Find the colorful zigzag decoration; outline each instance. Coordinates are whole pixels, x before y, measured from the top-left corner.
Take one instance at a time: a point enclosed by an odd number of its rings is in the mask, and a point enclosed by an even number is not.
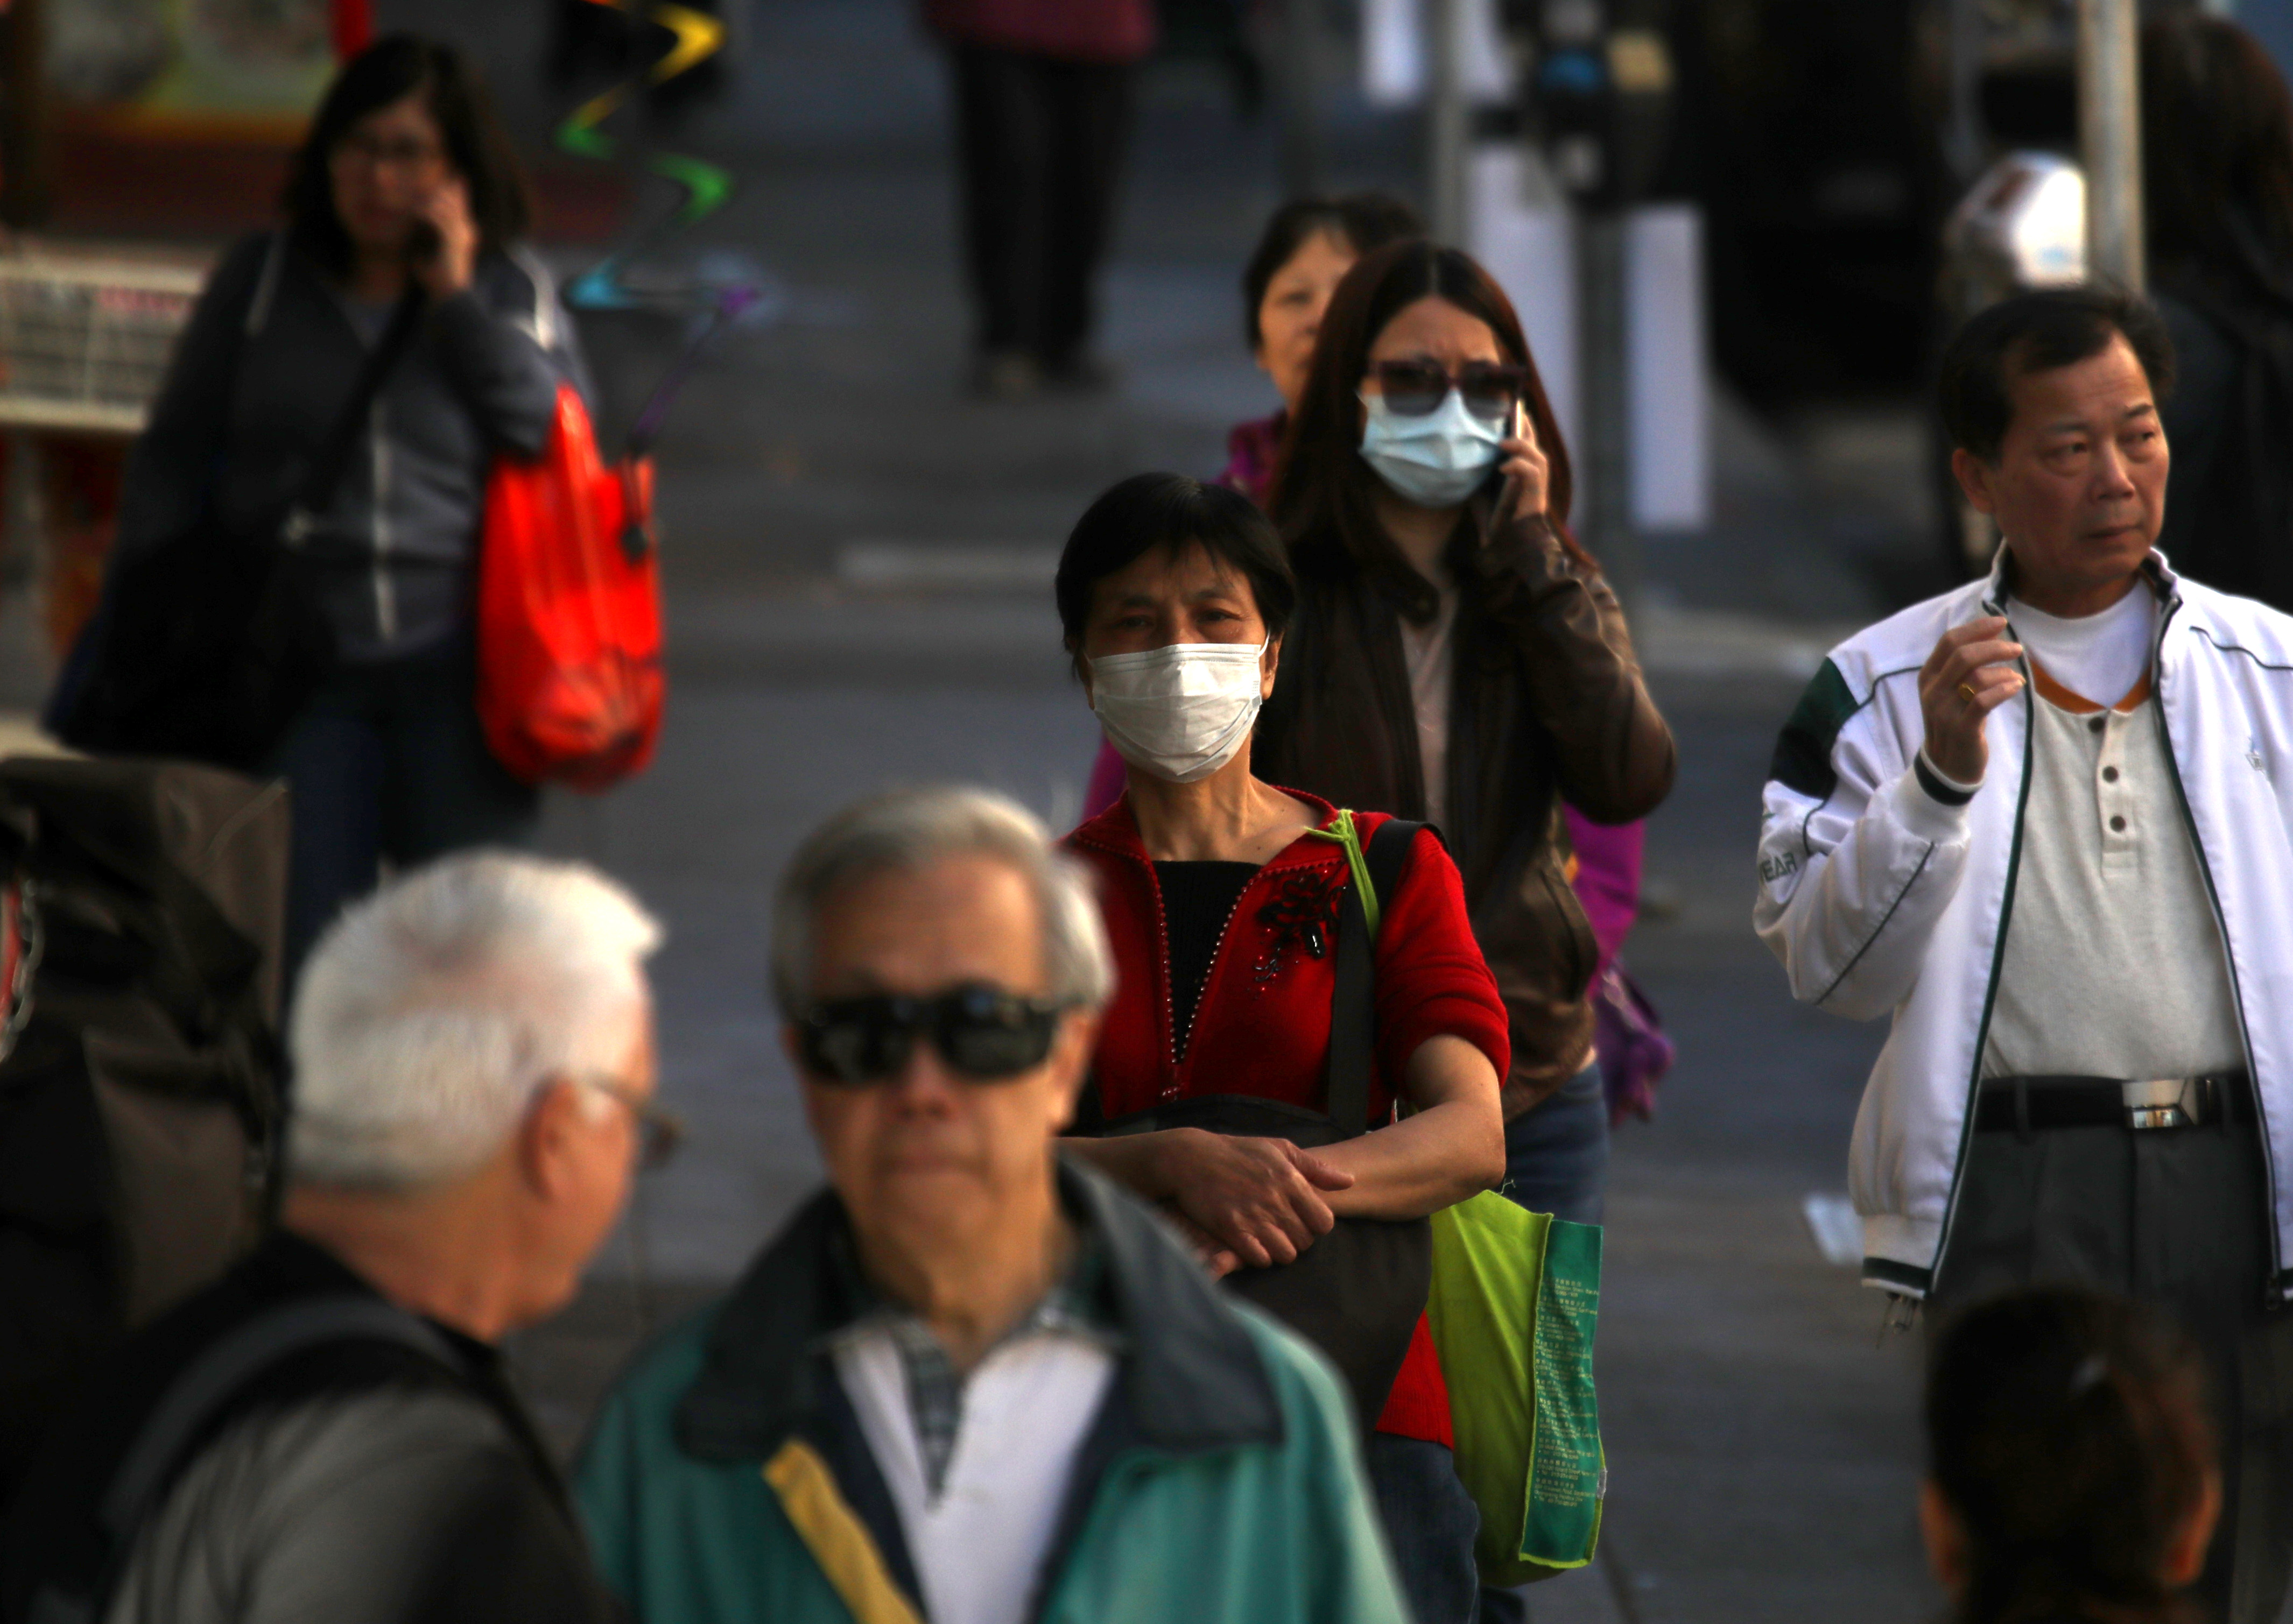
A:
[[[590,3],[637,18],[662,27],[673,36],[668,50],[651,66],[582,104],[557,128],[555,141],[562,150],[601,162],[616,161],[620,144],[602,127],[629,99],[641,79],[647,87],[659,86],[694,68],[721,49],[726,31],[721,20],[689,7],[660,0],[587,0]],[[735,188],[733,175],[722,167],[689,156],[658,152],[644,160],[646,169],[684,188],[683,204],[570,282],[563,295],[570,303],[587,309],[623,309],[659,304],[660,299],[629,288],[622,279],[627,266],[726,204]]]
[[[656,440],[671,401],[692,373],[701,353],[712,338],[764,298],[764,289],[754,286],[693,286],[679,289],[634,289],[624,279],[625,269],[726,204],[734,190],[734,177],[721,166],[680,153],[656,153],[644,159],[644,168],[683,187],[685,201],[567,284],[562,296],[573,307],[591,310],[668,309],[707,312],[638,414],[629,435],[629,454],[642,454]],[[696,67],[722,48],[726,30],[721,20],[687,6],[660,0],[587,0],[635,19],[638,16],[668,30],[673,37],[667,52],[640,75],[634,75],[579,106],[555,131],[561,150],[609,164],[620,157],[619,143],[602,127],[627,101],[641,79],[649,87],[660,85]]]

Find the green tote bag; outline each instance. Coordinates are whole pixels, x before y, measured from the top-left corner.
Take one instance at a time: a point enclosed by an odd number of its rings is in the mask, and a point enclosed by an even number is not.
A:
[[[1529,1212],[1496,1192],[1486,1192],[1433,1216],[1433,1285],[1427,1312],[1449,1394],[1456,1471],[1482,1514],[1476,1554],[1482,1580],[1492,1586],[1514,1587],[1589,1564],[1596,1549],[1608,1479],[1592,1367],[1601,1262],[1601,1229]]]

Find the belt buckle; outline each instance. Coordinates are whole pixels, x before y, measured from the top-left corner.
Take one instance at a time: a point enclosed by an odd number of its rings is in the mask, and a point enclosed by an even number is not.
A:
[[[2176,1128],[2199,1125],[2204,1119],[2202,1079],[2178,1079],[2129,1082],[2119,1085],[2127,1128],[2135,1131]]]

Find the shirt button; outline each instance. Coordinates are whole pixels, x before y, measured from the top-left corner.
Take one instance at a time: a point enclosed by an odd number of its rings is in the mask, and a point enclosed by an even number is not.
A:
[[[2104,781],[2113,783],[2119,780],[2119,772],[2116,766],[2106,766],[2103,769],[2102,775]]]
[[[2090,720],[2089,724],[2090,731],[2095,734],[2099,734],[2104,731],[2106,727],[2106,717],[2103,715],[2095,715]]]
[[[2110,820],[2110,828],[2114,832],[2123,832],[2127,826],[2127,820],[2122,816],[2113,816]]]

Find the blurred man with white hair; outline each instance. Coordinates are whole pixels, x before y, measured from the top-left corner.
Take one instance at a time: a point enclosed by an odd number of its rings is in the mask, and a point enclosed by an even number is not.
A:
[[[1348,1401],[1333,1371],[1292,1334],[1215,1289],[1190,1255],[1135,1199],[1054,1151],[1074,1105],[1112,982],[1109,951],[1088,879],[1025,812],[1001,797],[960,788],[903,792],[847,809],[814,834],[795,856],[774,905],[773,967],[787,1044],[831,1186],[803,1208],[725,1298],[657,1344],[606,1402],[576,1481],[605,1580],[645,1624],[1401,1624],[1401,1605],[1366,1492]]]
[[[231,1273],[138,1334],[95,1390],[93,1411],[54,1437],[31,1503],[19,1507],[0,1617],[129,1624],[395,1624],[401,1620],[602,1620],[612,1617],[555,1469],[503,1376],[493,1343],[563,1306],[618,1216],[636,1164],[669,1127],[656,1109],[651,1000],[642,964],[659,941],[656,925],[622,890],[588,869],[498,853],[454,856],[407,876],[346,912],[306,964],[289,1030],[296,1080],[288,1189],[278,1232]]]

